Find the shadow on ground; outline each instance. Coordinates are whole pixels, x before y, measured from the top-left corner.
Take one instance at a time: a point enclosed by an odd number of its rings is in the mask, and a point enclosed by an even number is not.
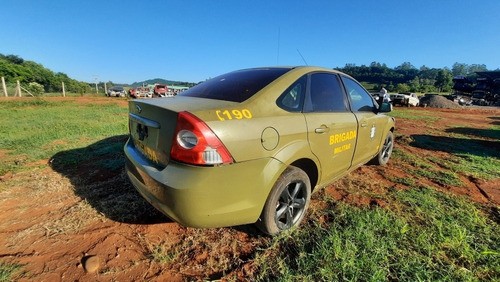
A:
[[[500,130],[492,129],[468,128],[470,127],[455,127],[457,128],[452,128],[446,129],[446,132],[459,134],[467,136],[484,138],[488,138],[496,140],[500,140]]]
[[[466,138],[452,137],[428,135],[412,135],[410,145],[416,147],[429,150],[441,151],[453,154],[469,154],[479,156],[500,158],[500,141],[480,140],[481,139]],[[475,129],[469,129],[459,128],[458,131],[452,131],[458,133],[481,137],[491,137],[492,133],[482,131]]]
[[[59,152],[52,157],[50,161],[51,167],[56,171],[69,178],[73,185],[75,193],[90,204],[96,210],[112,220],[125,223],[140,224],[150,224],[172,221],[159,212],[143,199],[130,183],[124,170],[124,158],[123,147],[127,139],[128,135],[120,135],[101,140],[86,147]]]
[[[54,170],[69,178],[74,187],[75,194],[84,199],[96,210],[108,218],[118,222],[134,224],[152,224],[174,222],[150,205],[135,189],[130,182],[124,168],[125,164],[125,157],[123,149],[129,135],[120,135],[101,140],[86,147],[59,152],[52,157],[49,162]],[[234,226],[229,228],[247,234],[252,237],[259,237],[261,234],[253,224]]]
[[[500,125],[500,117],[499,117],[493,116],[495,117],[490,117],[488,118],[494,121],[490,122],[490,124],[496,125]]]

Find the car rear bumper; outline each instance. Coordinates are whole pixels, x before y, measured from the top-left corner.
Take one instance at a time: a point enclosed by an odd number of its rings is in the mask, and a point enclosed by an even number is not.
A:
[[[131,182],[141,195],[156,208],[175,221],[185,226],[194,227],[217,227],[232,226],[253,223],[257,221],[269,193],[277,178],[285,168],[284,164],[276,160],[268,158],[216,167],[205,167],[191,166],[171,161],[164,169],[156,167],[134,148],[133,144],[129,141],[125,146],[126,164],[126,171]]]

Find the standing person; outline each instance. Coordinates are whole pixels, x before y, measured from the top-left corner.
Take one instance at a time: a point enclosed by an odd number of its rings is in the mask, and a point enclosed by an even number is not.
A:
[[[382,101],[385,102],[390,102],[390,100],[387,90],[383,87],[382,87],[379,93],[381,94],[378,96],[382,97]]]

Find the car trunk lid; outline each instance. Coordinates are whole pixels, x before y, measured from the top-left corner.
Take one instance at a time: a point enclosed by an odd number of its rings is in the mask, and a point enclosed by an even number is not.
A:
[[[138,151],[154,165],[162,167],[166,166],[170,160],[170,153],[177,123],[178,112],[187,111],[195,115],[198,112],[223,107],[234,102],[188,97],[178,97],[155,99],[142,99],[129,101],[129,122],[130,138],[137,151]]]

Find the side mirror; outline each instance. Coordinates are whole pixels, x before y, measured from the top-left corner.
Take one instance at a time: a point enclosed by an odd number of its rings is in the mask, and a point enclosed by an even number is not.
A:
[[[390,112],[392,111],[392,104],[391,104],[387,102],[383,102],[383,104],[382,102],[379,108],[379,111],[377,111],[383,113]]]

